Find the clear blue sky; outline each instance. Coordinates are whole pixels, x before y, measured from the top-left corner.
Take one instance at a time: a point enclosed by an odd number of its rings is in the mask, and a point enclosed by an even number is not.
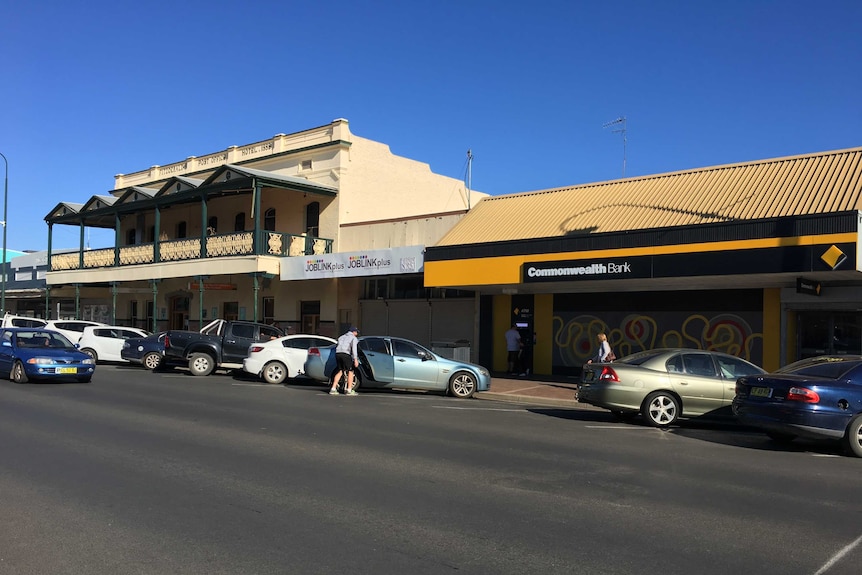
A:
[[[317,126],[344,116],[354,134],[388,144],[394,153],[428,163],[435,172],[463,180],[468,148],[474,153],[472,188],[496,195],[620,178],[622,170],[623,136],[602,125],[624,115],[627,119],[627,177],[758,159],[862,146],[862,33],[862,0],[735,0],[707,1],[576,0],[523,2],[452,0],[422,2],[181,0],[165,2],[31,0],[7,3],[0,20],[0,150],[9,160],[8,249],[47,249],[46,215],[59,201],[84,202],[113,188],[113,176]],[[77,228],[55,226],[54,249],[78,246]],[[113,244],[111,235],[92,241],[94,248]]]

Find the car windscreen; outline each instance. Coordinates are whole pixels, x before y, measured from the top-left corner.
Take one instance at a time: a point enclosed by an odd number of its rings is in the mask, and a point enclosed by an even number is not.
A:
[[[652,359],[665,351],[663,350],[648,350],[629,355],[616,360],[614,363],[622,363],[632,365],[640,365]]]

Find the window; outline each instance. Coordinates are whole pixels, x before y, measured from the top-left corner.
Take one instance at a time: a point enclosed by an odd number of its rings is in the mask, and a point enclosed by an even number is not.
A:
[[[275,208],[268,208],[264,213],[264,229],[270,231],[276,231],[276,212]]]
[[[230,321],[234,321],[239,319],[239,309],[238,302],[225,302],[223,305],[223,319]]]
[[[312,160],[302,160],[301,163],[301,169],[304,170],[311,170],[313,166]]]
[[[708,377],[716,377],[715,367],[711,357],[705,354],[683,354],[683,361],[686,373],[693,375]]]
[[[214,235],[218,233],[218,219],[215,215],[208,218],[207,235]]]
[[[358,347],[365,352],[382,354],[387,355],[391,355],[386,342],[383,338],[373,337],[367,337],[360,341]]]
[[[154,242],[155,240],[155,226],[150,226],[148,229],[147,233],[147,237],[146,241],[149,242]]]
[[[414,299],[426,297],[426,291],[424,285],[424,279],[422,275],[413,275],[409,276],[403,276],[394,278],[394,291],[393,298],[398,299]]]
[[[311,202],[306,207],[306,231],[307,235],[317,237],[319,236],[319,218],[320,206],[319,202]]]
[[[245,226],[246,216],[245,212],[241,212],[236,214],[234,224],[234,231],[236,232],[245,231]]]
[[[136,242],[136,228],[132,228],[127,231],[126,245],[134,245]]]
[[[389,299],[389,285],[388,278],[370,278],[365,280],[364,285],[364,299]]]
[[[176,238],[187,238],[187,221],[182,221],[176,224],[176,230],[176,235],[175,233]]]
[[[429,357],[425,351],[425,350],[414,344],[401,340],[392,340],[393,347],[395,356],[414,358],[420,358]]]
[[[716,356],[717,361],[722,375],[726,378],[732,379],[736,379],[740,377],[754,375],[760,373],[757,369],[739,358],[731,357]]]
[[[250,324],[234,324],[232,327],[232,335],[239,338],[250,339],[254,339],[254,325]]]
[[[260,334],[258,340],[261,341],[268,341],[282,336],[283,334],[277,328],[266,326],[261,326],[259,330]]]

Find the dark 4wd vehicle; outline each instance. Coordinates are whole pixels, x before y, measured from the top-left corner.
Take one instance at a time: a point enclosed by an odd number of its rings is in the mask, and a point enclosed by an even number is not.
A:
[[[193,375],[200,376],[210,375],[216,368],[233,369],[242,369],[243,360],[248,356],[249,345],[283,336],[282,330],[265,324],[245,321],[230,321],[218,319],[203,328],[200,332],[173,330],[166,332],[164,339],[164,362],[169,365],[187,365]]]

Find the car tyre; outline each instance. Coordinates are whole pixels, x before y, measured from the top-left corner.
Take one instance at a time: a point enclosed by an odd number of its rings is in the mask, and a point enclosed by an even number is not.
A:
[[[142,359],[142,365],[149,370],[154,371],[158,370],[161,365],[162,361],[162,357],[160,353],[156,352],[147,352]]]
[[[13,382],[21,384],[28,383],[29,379],[24,369],[23,363],[19,360],[16,360],[13,366],[10,374],[10,378]]]
[[[262,372],[263,379],[270,384],[280,384],[287,379],[288,371],[286,365],[279,361],[273,361],[266,364],[263,369]]]
[[[642,414],[644,419],[649,426],[661,428],[669,426],[676,422],[679,416],[680,406],[679,400],[672,394],[668,392],[660,391],[649,394],[645,400],[643,405]]]
[[[194,353],[190,356],[189,363],[189,369],[193,376],[208,376],[215,370],[215,362],[211,356],[205,353]]]
[[[845,433],[844,440],[846,447],[849,449],[850,453],[856,457],[862,457],[862,414],[859,414],[852,419],[849,424]]]
[[[450,378],[449,385],[449,393],[455,397],[461,399],[471,398],[476,391],[477,383],[476,377],[471,373],[467,371],[458,371]]]
[[[85,348],[80,350],[82,352],[88,355],[93,361],[95,364],[98,360],[97,354],[94,349],[89,348]]]

